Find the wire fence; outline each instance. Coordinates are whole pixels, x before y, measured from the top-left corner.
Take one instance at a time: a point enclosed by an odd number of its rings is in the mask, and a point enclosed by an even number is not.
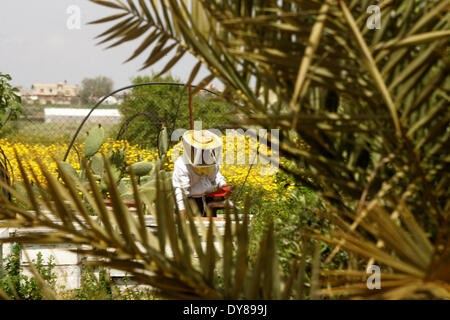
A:
[[[89,130],[93,127],[100,124],[105,130],[105,139],[126,140],[133,144],[137,144],[145,148],[152,148],[157,146],[157,137],[163,123],[172,131],[177,128],[189,129],[188,94],[182,91],[182,86],[163,90],[148,90],[148,88],[134,88],[127,92],[110,97],[91,112],[94,104],[80,104],[81,96],[75,96],[57,99],[50,97],[45,99],[34,96],[22,95],[24,115],[13,121],[9,121],[1,130],[0,139],[7,139],[11,142],[48,145],[55,144],[69,144],[88,114],[92,112],[83,125],[76,138],[76,143],[83,143]],[[230,114],[231,107],[213,95],[206,93],[200,93],[195,96],[194,105],[194,119],[203,121],[205,127],[225,127],[229,122],[227,118]]]
[[[5,138],[12,142],[29,143],[38,143],[46,145],[56,143],[69,143],[78,128],[88,113],[92,109],[93,105],[87,105],[67,103],[63,104],[54,104],[48,103],[42,104],[43,100],[36,100],[33,104],[29,96],[22,96],[24,114],[20,116],[17,120],[10,120],[1,130],[1,138]],[[84,140],[88,131],[94,126],[100,124],[105,128],[106,137],[114,137],[124,119],[120,111],[120,104],[110,105],[105,105],[101,106],[93,112],[86,122],[77,138],[77,143]]]

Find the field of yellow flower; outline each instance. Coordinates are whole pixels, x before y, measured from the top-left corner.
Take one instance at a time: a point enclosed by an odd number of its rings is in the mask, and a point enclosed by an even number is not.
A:
[[[261,169],[269,168],[269,165],[264,165],[257,161],[251,165],[253,159],[259,160],[253,156],[259,143],[253,142],[247,136],[244,141],[238,139],[234,140],[232,144],[228,143],[225,136],[223,138],[224,160],[226,157],[226,152],[233,148],[234,158],[237,163],[226,163],[222,165],[221,171],[229,184],[238,187],[242,186],[243,182],[248,187],[260,188],[266,191],[270,197],[270,192],[276,189],[277,185],[274,180],[275,175],[261,174]],[[14,174],[13,178],[16,182],[20,180],[19,168],[14,153],[15,149],[20,159],[25,161],[26,166],[33,169],[37,175],[38,181],[43,182],[45,178],[40,174],[39,165],[40,161],[52,174],[57,175],[57,168],[55,160],[58,161],[62,160],[69,144],[65,143],[56,143],[49,145],[12,142],[5,138],[0,140],[0,145],[10,162],[11,167]],[[108,139],[101,147],[100,152],[107,153],[121,149],[125,149],[127,162],[129,164],[140,161],[150,161],[158,157],[158,153],[156,149],[152,150],[142,149],[137,145],[130,145],[127,141]],[[72,165],[76,170],[79,170],[79,159],[78,152],[82,152],[83,148],[83,144],[75,144],[66,161]],[[173,170],[173,161],[177,159],[175,155],[182,155],[182,146],[180,142],[168,151],[166,167],[167,170]],[[264,153],[270,157],[270,149]],[[239,157],[243,157],[243,161],[237,161]]]
[[[234,186],[238,187],[242,186],[245,180],[245,185],[249,187],[260,188],[270,193],[278,187],[274,180],[276,169],[267,164],[262,164],[259,157],[254,157],[257,151],[266,156],[270,156],[270,150],[259,150],[259,142],[247,136],[235,139],[227,142],[227,136],[223,136],[223,163],[221,168],[221,172],[226,179],[228,184]],[[169,170],[173,170],[173,163],[183,151],[181,142],[173,147],[167,154],[168,162],[166,166]],[[226,159],[231,157],[234,161],[231,163],[227,163]],[[263,175],[261,169],[266,169]]]

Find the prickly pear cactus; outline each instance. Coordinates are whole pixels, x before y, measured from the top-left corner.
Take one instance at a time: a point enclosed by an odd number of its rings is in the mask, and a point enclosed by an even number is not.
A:
[[[131,164],[131,167],[137,179],[140,194],[145,197],[152,203],[157,196],[156,179],[157,175],[160,182],[164,184],[165,191],[164,195],[170,203],[171,185],[171,173],[167,172],[163,169],[169,146],[167,126],[163,125],[158,140],[158,150],[160,158],[151,162],[143,161]],[[97,154],[104,142],[105,134],[103,127],[100,125],[91,129],[88,134],[85,144],[84,152],[87,159],[89,168],[84,168],[83,162],[80,163],[80,174],[68,163],[61,162],[61,168],[65,173],[75,176],[80,179],[82,184],[88,184],[87,174],[86,170],[92,171],[93,177],[97,180],[98,186],[106,198],[107,196],[107,185],[106,181],[107,177],[105,163],[102,155]],[[130,178],[125,176],[126,173],[130,173],[130,167],[127,166],[126,149],[124,148],[113,151],[106,160],[109,162],[113,181],[117,184],[121,198],[130,200],[134,199],[133,190]],[[160,195],[163,190],[159,189]]]
[[[11,179],[11,175],[12,171],[8,169],[10,169],[9,163],[8,159],[0,146],[0,181],[9,186],[12,184]],[[11,195],[9,191],[5,189],[2,184],[2,186],[0,186],[0,190],[7,199],[11,200]]]
[[[84,149],[85,155],[87,158],[94,156],[98,151],[102,145],[104,141],[105,131],[104,133],[104,129],[99,123],[98,127],[95,127],[91,129],[88,133],[88,135],[86,140]]]
[[[69,176],[78,176],[78,174],[74,167],[70,164],[64,161],[59,161],[59,165],[61,166],[61,170]]]
[[[152,162],[138,162],[132,164],[131,167],[132,168],[135,175],[141,177],[147,175],[151,171],[154,166]]]
[[[169,140],[167,127],[163,124],[163,125],[158,138],[158,148],[159,158],[165,162],[165,158],[168,151],[169,145]]]
[[[99,154],[95,154],[90,160],[90,167],[94,175],[103,176],[104,170],[104,162],[102,156]]]

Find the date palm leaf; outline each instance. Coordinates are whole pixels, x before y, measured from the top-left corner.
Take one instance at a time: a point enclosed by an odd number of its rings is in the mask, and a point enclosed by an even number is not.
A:
[[[37,176],[35,170],[16,154],[16,159],[20,169],[19,180],[24,181],[24,194],[20,194],[12,188],[8,187],[17,199],[16,203],[9,202],[7,198],[1,197],[0,212],[5,218],[0,223],[2,228],[14,228],[20,231],[1,241],[25,244],[57,244],[70,243],[78,248],[71,251],[91,258],[85,262],[87,266],[104,267],[124,271],[140,283],[159,289],[164,297],[179,299],[217,299],[263,298],[279,299],[283,284],[278,278],[279,270],[273,242],[273,230],[269,228],[266,239],[259,245],[264,257],[264,268],[248,266],[246,259],[249,238],[245,235],[248,222],[248,211],[241,220],[236,212],[234,220],[229,211],[226,216],[225,233],[221,235],[212,219],[204,223],[189,206],[187,219],[175,211],[172,187],[164,177],[164,171],[158,170],[155,201],[151,201],[138,187],[132,169],[130,169],[134,198],[136,202],[136,212],[130,211],[120,198],[108,160],[104,156],[104,164],[107,177],[107,190],[110,195],[111,207],[106,206],[89,166],[85,162],[87,182],[83,182],[73,173],[56,163],[61,174],[59,180],[49,172],[47,167],[40,162],[39,169],[45,178],[45,182],[32,182],[39,184],[38,188],[31,188],[30,176]],[[223,277],[227,279],[228,284],[224,289],[218,280]],[[46,228],[52,231],[26,232],[35,228]],[[157,223],[157,228],[149,227],[148,219]],[[293,287],[288,294],[293,295],[298,287]],[[233,247],[238,251],[238,257],[233,255]],[[272,290],[267,290],[266,283],[271,283]],[[54,292],[46,296],[57,296]]]

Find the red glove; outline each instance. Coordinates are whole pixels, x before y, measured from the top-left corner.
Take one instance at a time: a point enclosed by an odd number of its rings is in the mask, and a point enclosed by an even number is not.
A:
[[[225,186],[220,189],[212,193],[206,195],[209,197],[223,197],[230,193],[231,193],[232,188],[229,186]]]

